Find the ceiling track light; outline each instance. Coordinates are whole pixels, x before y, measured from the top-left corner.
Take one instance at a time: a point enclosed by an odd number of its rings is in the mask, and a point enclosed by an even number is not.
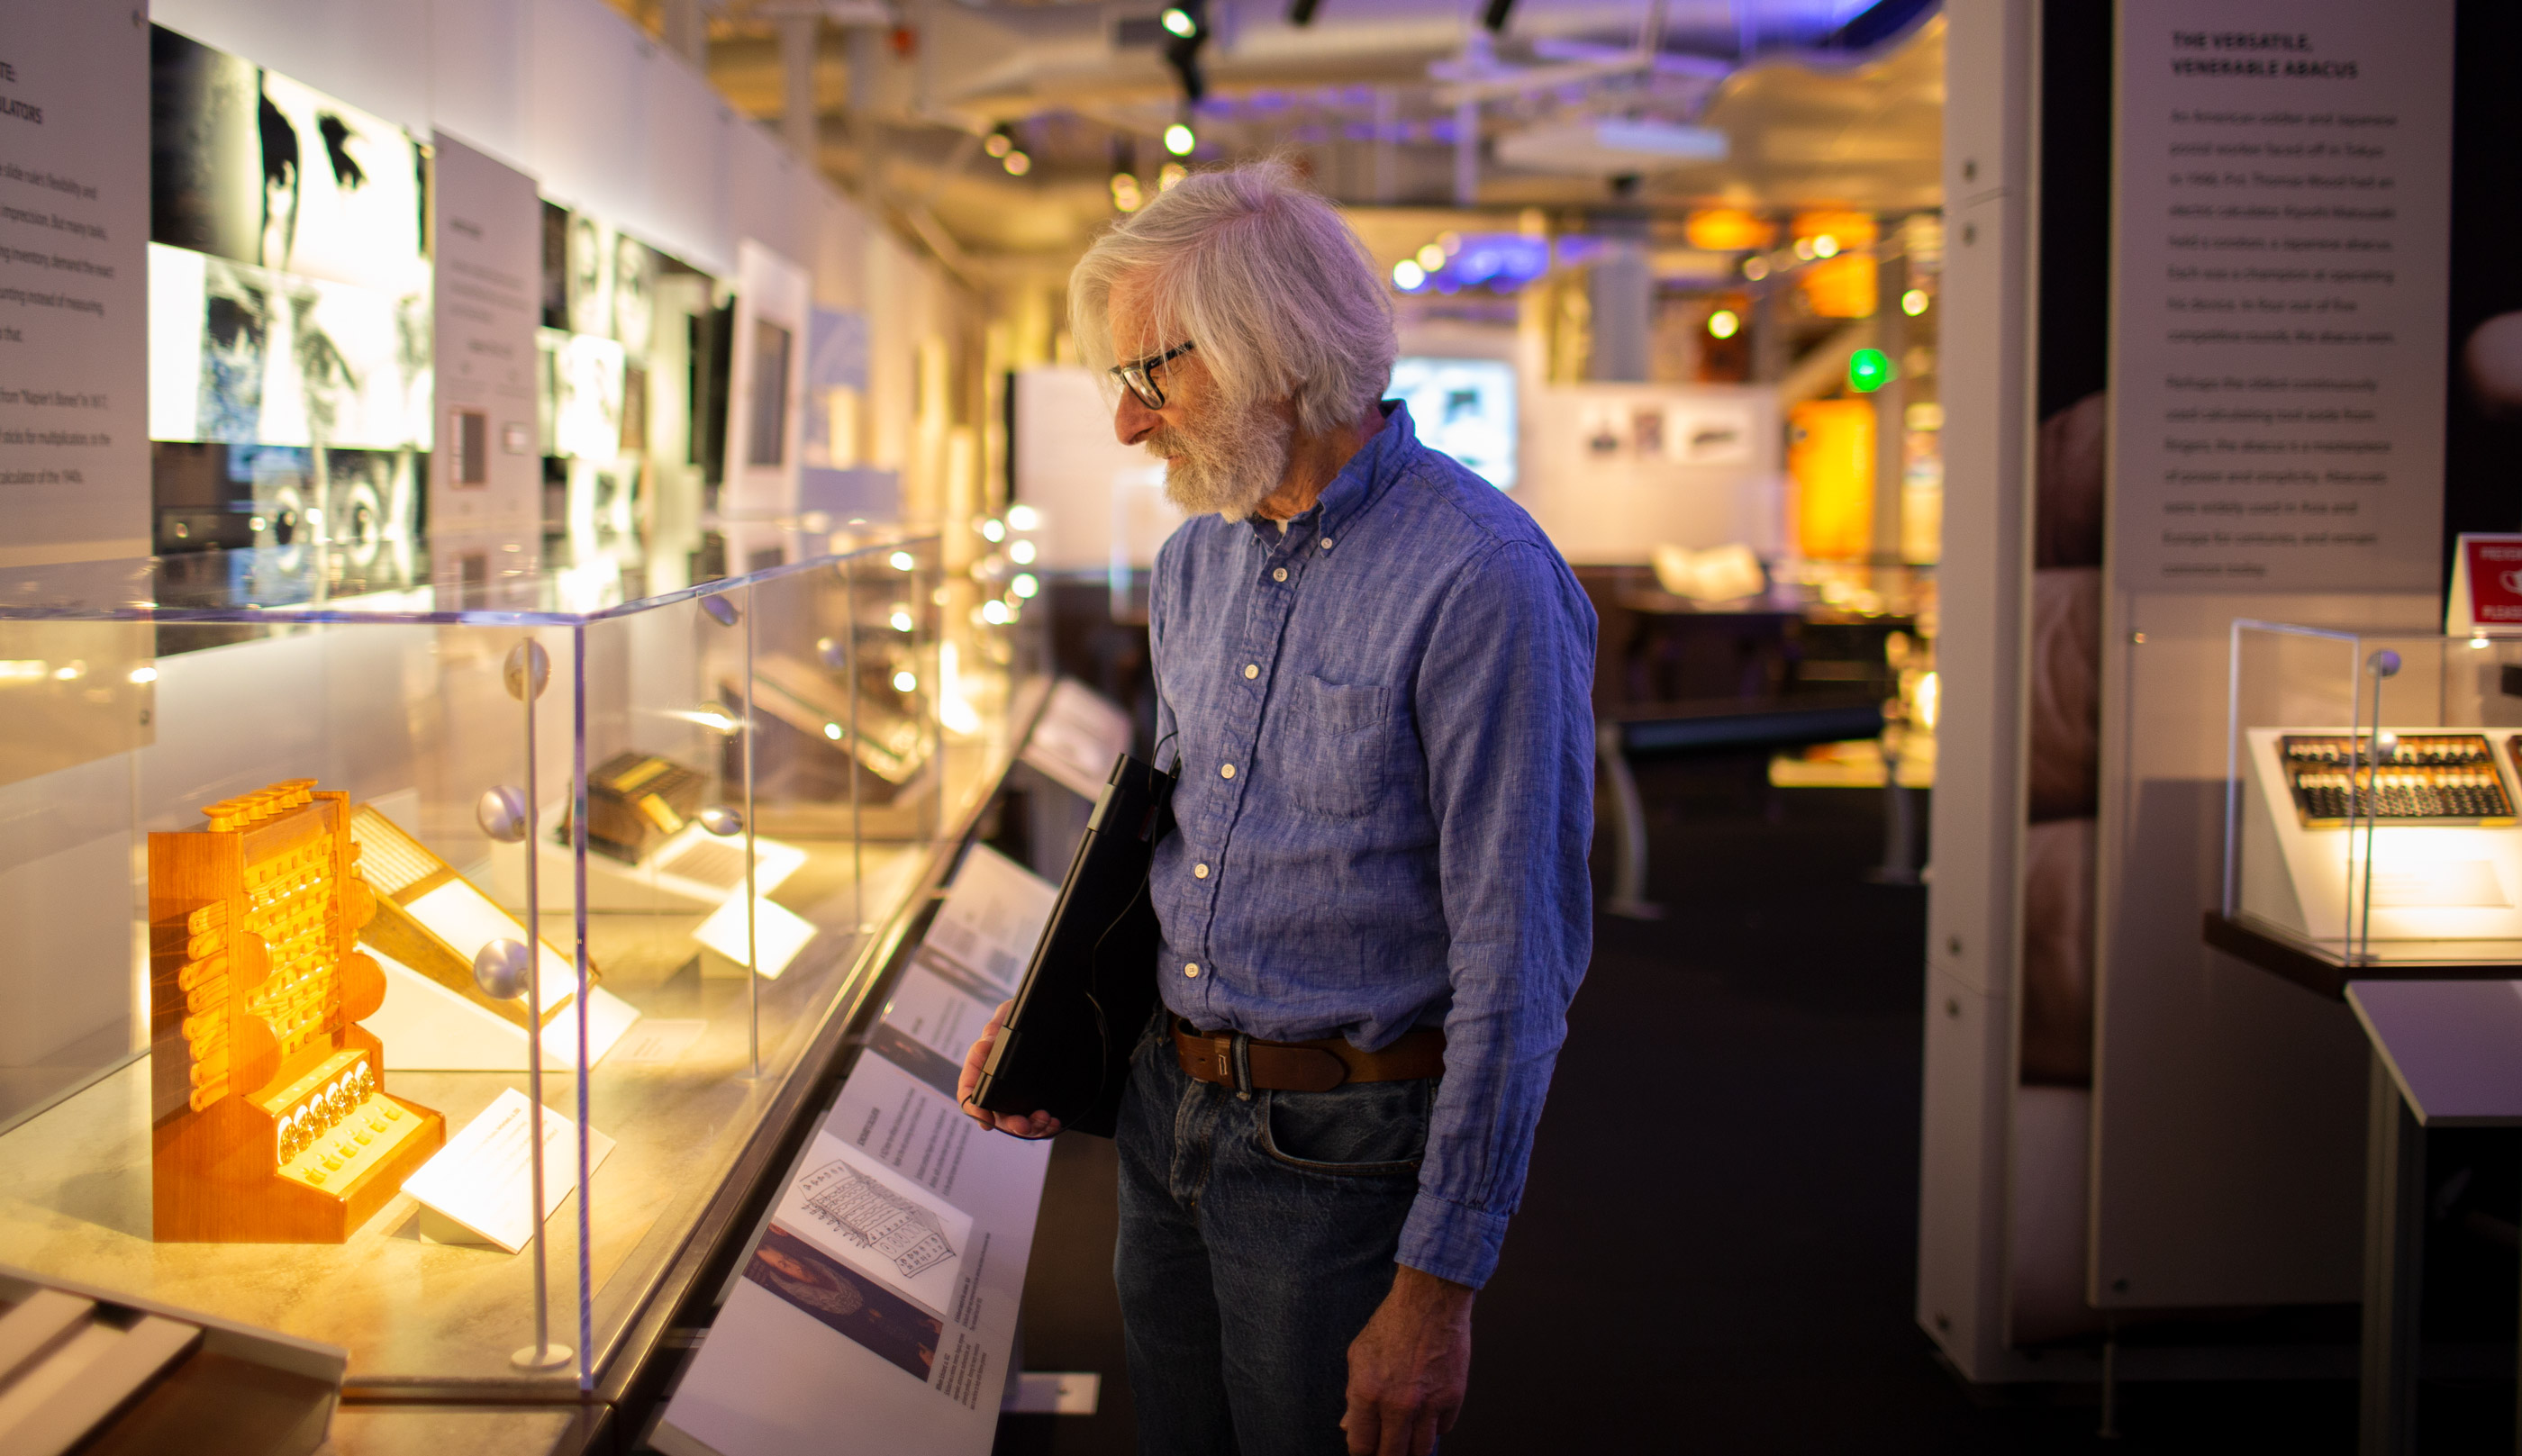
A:
[[[1210,32],[1205,20],[1205,0],[1183,0],[1161,14],[1160,23],[1169,34],[1163,52],[1166,62],[1176,71],[1187,101],[1194,105],[1204,98],[1206,90],[1205,76],[1198,60],[1199,51],[1209,38]]]
[[[1503,34],[1509,23],[1515,0],[1488,0],[1482,18],[1483,27],[1492,34]]]
[[[1291,26],[1301,28],[1310,24],[1319,9],[1320,0],[1292,0],[1287,15],[1288,23]]]

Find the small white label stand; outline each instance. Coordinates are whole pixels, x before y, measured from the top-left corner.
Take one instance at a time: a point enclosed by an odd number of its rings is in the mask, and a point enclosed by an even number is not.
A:
[[[533,1113],[525,1094],[511,1087],[504,1091],[403,1185],[421,1206],[420,1232],[426,1240],[450,1244],[489,1244],[514,1254],[530,1241],[537,1220],[531,1210],[530,1147],[526,1131]],[[544,1220],[557,1209],[576,1185],[575,1123],[546,1106],[540,1113],[545,1157]],[[589,1128],[587,1164],[591,1172],[615,1147],[612,1139]]]

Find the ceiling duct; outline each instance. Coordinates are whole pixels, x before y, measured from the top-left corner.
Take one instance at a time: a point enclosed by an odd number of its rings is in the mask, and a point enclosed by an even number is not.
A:
[[[1662,172],[1685,166],[1719,164],[1728,159],[1731,144],[1725,132],[1706,127],[1655,121],[1597,118],[1540,124],[1501,137],[1495,145],[1495,159],[1502,164],[1533,171],[1607,177]]]

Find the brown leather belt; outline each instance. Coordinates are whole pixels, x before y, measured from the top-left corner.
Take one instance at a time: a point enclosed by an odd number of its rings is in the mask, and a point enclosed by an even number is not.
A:
[[[1329,1091],[1348,1082],[1372,1082],[1438,1077],[1443,1072],[1444,1034],[1434,1026],[1414,1029],[1380,1051],[1361,1051],[1340,1037],[1290,1043],[1243,1037],[1229,1031],[1203,1032],[1177,1017],[1174,1026],[1174,1039],[1181,1069],[1192,1078],[1240,1090]]]

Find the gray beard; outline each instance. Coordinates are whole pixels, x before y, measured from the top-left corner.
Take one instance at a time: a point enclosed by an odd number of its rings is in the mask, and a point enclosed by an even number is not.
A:
[[[1284,476],[1292,444],[1293,424],[1283,424],[1260,406],[1225,415],[1212,425],[1163,432],[1146,443],[1159,458],[1178,452],[1182,458],[1168,467],[1163,489],[1168,500],[1189,515],[1217,514],[1230,523],[1242,521],[1279,485]]]

